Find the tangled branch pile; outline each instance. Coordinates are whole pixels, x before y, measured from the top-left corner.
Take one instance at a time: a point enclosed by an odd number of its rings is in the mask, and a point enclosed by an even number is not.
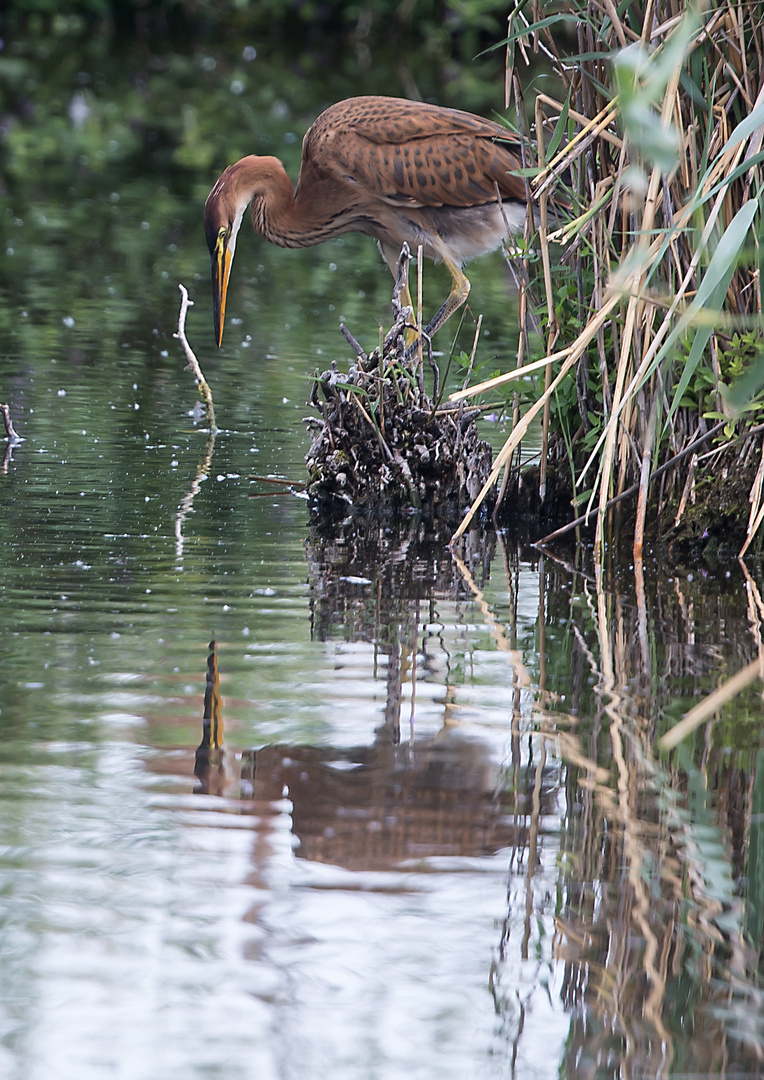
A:
[[[310,402],[320,417],[307,420],[315,435],[306,459],[308,470],[308,494],[317,511],[331,513],[351,507],[375,512],[415,508],[431,518],[455,523],[477,495],[491,470],[491,448],[477,434],[476,420],[482,410],[459,403],[438,405],[439,376],[437,366],[429,355],[434,382],[432,399],[424,390],[423,360],[406,347],[406,328],[412,310],[400,307],[399,294],[405,278],[408,251],[404,251],[393,301],[395,323],[380,347],[368,357],[345,329],[345,335],[355,348],[357,360],[345,376],[334,366],[316,378]]]
[[[634,483],[638,489],[634,551],[640,552],[648,513],[675,528],[706,486],[717,485],[704,510],[707,529],[744,521],[751,493],[746,546],[764,516],[762,451],[749,443],[764,421],[760,252],[764,106],[764,4],[711,0],[692,9],[679,0],[613,5],[576,4],[565,6],[533,0],[510,14],[506,64],[519,118],[526,114],[517,66],[540,57],[551,63],[560,92],[537,95],[533,144],[539,169],[529,186],[541,204],[541,246],[546,333],[543,345],[524,327],[517,370],[456,397],[480,392],[536,372],[526,361],[535,354],[547,359],[543,387],[535,387],[522,419],[516,409],[516,423],[473,510],[516,455],[530,423],[540,414],[544,421],[543,455],[568,464],[574,491],[596,519],[598,547],[606,540],[609,501]],[[579,214],[557,237],[566,247],[558,275],[545,224],[544,201],[559,178],[564,176]],[[725,515],[718,478],[733,482],[745,470],[745,485]],[[694,454],[685,452],[721,421],[721,430]],[[650,485],[654,471],[676,458],[676,467],[662,471],[660,484]],[[534,307],[531,295],[521,298],[521,309]]]

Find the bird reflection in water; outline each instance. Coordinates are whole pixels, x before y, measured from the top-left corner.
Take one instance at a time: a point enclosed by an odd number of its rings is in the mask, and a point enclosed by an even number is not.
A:
[[[200,794],[221,796],[225,794],[229,779],[226,768],[223,734],[222,699],[220,693],[220,679],[217,658],[217,641],[211,640],[208,651],[202,735],[202,740],[196,752],[194,772],[199,781],[196,792]]]
[[[203,737],[195,759],[200,793],[231,796],[238,785],[243,811],[280,803],[286,794],[291,803],[291,829],[297,840],[296,857],[354,869],[390,869],[413,860],[443,856],[479,857],[507,848],[526,848],[534,784],[539,785],[534,763],[516,761],[510,774],[496,761],[496,745],[456,721],[453,690],[445,673],[442,728],[433,737],[413,733],[401,741],[401,707],[412,687],[418,656],[421,661],[420,617],[430,624],[438,622],[437,610],[422,614],[423,605],[456,600],[465,595],[450,556],[439,546],[417,548],[416,541],[406,540],[407,559],[401,559],[399,550],[386,549],[373,557],[362,543],[358,563],[338,558],[335,542],[314,537],[308,548],[313,634],[326,641],[347,629],[353,641],[374,643],[374,667],[386,680],[386,700],[379,724],[365,745],[351,746],[274,744],[236,754],[240,767],[238,782],[224,763],[222,713],[215,642],[209,644]],[[484,541],[474,547],[472,565],[477,574],[489,564]],[[535,792],[542,808],[553,798],[553,785],[542,782]],[[424,676],[440,680],[444,673],[427,670],[432,660],[425,655]],[[366,581],[360,571],[375,565],[377,582]],[[508,710],[508,733],[513,709]]]

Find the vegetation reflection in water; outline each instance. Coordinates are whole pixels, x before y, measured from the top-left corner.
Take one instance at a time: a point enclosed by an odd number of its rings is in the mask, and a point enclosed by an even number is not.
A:
[[[422,874],[435,893],[453,869],[478,881],[487,871],[507,881],[507,904],[480,983],[470,962],[449,973],[483,988],[499,1026],[477,1028],[494,1055],[514,1058],[519,1075],[585,1074],[596,1061],[601,1075],[723,1074],[727,1063],[756,1075],[761,1041],[758,976],[762,918],[760,704],[752,694],[698,739],[698,757],[680,756],[676,772],[653,756],[652,743],[688,698],[754,655],[760,598],[754,578],[688,581],[680,573],[635,592],[626,575],[606,581],[549,561],[531,563],[476,533],[473,558],[455,564],[441,545],[421,546],[414,530],[391,536],[311,533],[307,544],[308,591],[299,550],[304,521],[283,498],[246,505],[241,472],[252,438],[223,433],[210,461],[192,436],[169,435],[173,383],[148,397],[140,410],[121,409],[123,436],[100,442],[109,427],[86,383],[61,398],[49,387],[35,406],[34,437],[19,449],[6,479],[5,551],[4,752],[16,771],[3,785],[19,811],[7,823],[16,853],[3,867],[11,896],[30,899],[14,878],[20,860],[49,899],[33,916],[35,937],[114,939],[115,926],[86,929],[92,904],[111,910],[102,891],[75,890],[55,872],[58,844],[71,864],[109,877],[138,874],[158,887],[170,869],[161,857],[145,864],[127,858],[124,844],[178,850],[166,831],[190,825],[194,732],[205,627],[232,619],[221,653],[232,723],[232,753],[215,776],[197,764],[210,838],[191,844],[190,866],[214,858],[215,876],[233,873],[240,890],[254,858],[254,930],[239,946],[250,962],[273,945],[270,979],[286,964],[300,974],[288,998],[308,1037],[329,1057],[337,1047],[306,1018],[324,1013],[309,987],[328,959],[323,951],[269,938],[289,858],[283,828],[291,828],[299,861],[344,868],[350,875],[297,872],[291,881],[331,897],[363,890],[395,900],[352,917],[388,919]],[[235,926],[232,910],[195,909],[185,894],[185,947],[205,958],[221,946],[198,935],[200,926]],[[342,951],[352,939],[323,912],[306,913],[296,900],[281,928],[315,918],[313,937]],[[99,778],[117,769],[131,817],[122,840],[98,825],[115,804]],[[433,950],[482,939],[463,910],[452,912],[427,941]],[[224,818],[254,816],[254,854],[222,840]],[[40,787],[74,805],[74,822],[46,826]],[[404,1000],[414,978],[399,955],[376,979],[401,979]],[[10,928],[32,930],[25,904],[11,905]],[[457,1024],[450,1032],[468,1058],[482,1051]],[[87,1016],[109,1026],[120,1014],[115,1001]],[[171,485],[155,465],[164,452],[178,459]],[[49,906],[81,910],[82,925],[54,918]],[[155,442],[132,430],[136,410],[144,426],[165,431]],[[64,953],[45,977],[53,987],[72,959]],[[538,1062],[551,1043],[540,1028],[555,1022],[554,1061]],[[207,475],[188,505],[196,458]],[[79,973],[93,988],[106,974],[86,965]],[[17,969],[13,993],[23,997],[30,973]],[[343,1037],[366,1030],[368,1019],[357,1015]],[[51,777],[65,763],[70,776],[62,789]],[[83,1051],[66,1042],[61,1052],[80,1063]],[[327,671],[317,645],[334,643]],[[248,546],[248,527],[256,523],[257,547]],[[280,863],[280,879],[262,869]],[[289,562],[279,566],[289,535]],[[344,983],[335,1003],[348,1004]],[[743,587],[752,606],[739,608]]]
[[[516,1075],[683,1075],[723,1075],[727,1064],[755,1076],[762,1042],[758,984],[762,925],[760,700],[751,692],[697,736],[695,752],[660,761],[654,742],[692,699],[756,655],[760,600],[758,582],[736,570],[717,578],[650,566],[647,583],[615,568],[607,576],[524,553],[503,538],[475,531],[457,560],[410,522],[398,531],[362,522],[306,530],[304,504],[284,493],[248,501],[252,435],[223,430],[209,459],[203,433],[171,431],[185,376],[143,399],[140,431],[128,406],[110,418],[114,389],[91,376],[64,397],[35,385],[34,423],[3,479],[2,668],[4,832],[4,910],[13,976],[3,1006],[18,1021],[4,1043],[24,1075],[36,1076],[50,1059],[37,1047],[41,1023],[55,1049],[87,1075],[104,1059],[143,1077],[153,1025],[138,1039],[127,968],[132,962],[119,925],[126,919],[144,964],[181,965],[156,995],[183,1037],[163,1051],[169,1068],[189,1068],[184,1044],[208,1061],[230,1037],[244,1058],[252,1041],[268,1075],[273,1052],[298,1070],[313,1054],[338,1076],[338,1040],[346,1048],[348,1077],[379,1059],[392,1077],[401,1064],[455,1076],[515,1061]],[[225,725],[227,746],[205,763],[199,747],[205,666],[210,677],[208,712]],[[80,1018],[29,1009],[40,985],[66,999],[73,981],[86,992]],[[294,422],[292,402],[273,402],[258,446],[278,461],[279,428]],[[194,1003],[218,995],[233,1020],[197,1030]],[[138,1046],[105,1048],[92,1026],[132,1030]],[[262,1020],[255,1024],[238,994],[249,984]],[[300,1045],[267,1035],[283,1021]],[[92,953],[112,952],[108,971]]]
[[[653,597],[662,639],[646,632],[648,611],[634,598],[562,565],[539,560],[538,701],[529,706],[530,676],[518,646],[520,580],[531,570],[499,540],[502,559],[494,559],[483,534],[471,535],[483,585],[491,564],[508,572],[500,620],[466,564],[412,547],[403,561],[388,538],[342,535],[308,543],[314,633],[323,640],[337,636],[374,645],[374,671],[386,667],[384,718],[373,744],[347,748],[277,744],[243,753],[227,786],[258,802],[289,793],[297,857],[363,871],[419,868],[446,855],[474,857],[507,849],[510,869],[507,913],[488,983],[520,1076],[535,1056],[529,1019],[557,981],[561,1006],[572,1016],[567,1045],[558,1064],[567,1076],[623,1076],[759,1074],[764,1034],[758,976],[764,921],[761,885],[762,752],[744,749],[757,744],[761,702],[744,703],[736,709],[737,749],[706,730],[698,764],[685,748],[673,769],[657,760],[651,748],[678,680],[701,691],[719,661],[719,621],[726,627],[732,658],[752,650],[748,627],[735,625],[722,594],[710,598],[674,577],[668,598]],[[485,746],[453,739],[470,702],[446,673],[440,731],[433,740],[416,736],[417,689],[455,661],[434,613],[441,601],[458,597],[458,606],[490,627],[496,655],[507,661],[513,687],[508,761],[498,773]],[[224,777],[216,654],[211,644],[203,742],[197,753],[197,772],[207,793]],[[717,609],[717,624],[704,609],[709,600]],[[752,601],[759,592],[748,578]],[[547,879],[556,862],[556,883]]]
[[[1,69],[11,94],[33,93],[35,120],[11,130],[1,235],[8,255],[2,279],[0,380],[25,439],[0,480],[0,755],[0,920],[0,1074],[32,1080],[52,1074],[86,1077],[365,1075],[579,1077],[760,1075],[762,1064],[761,940],[764,917],[764,775],[760,699],[751,690],[669,759],[656,756],[655,741],[690,703],[758,654],[762,576],[648,566],[647,583],[616,567],[600,574],[525,552],[508,539],[475,532],[458,560],[418,536],[416,522],[388,534],[362,522],[333,532],[308,528],[303,504],[282,493],[248,501],[250,472],[299,475],[306,441],[300,426],[310,367],[332,351],[341,314],[356,332],[387,305],[388,279],[370,243],[295,254],[241,245],[236,342],[208,367],[222,428],[212,454],[189,417],[194,398],[172,341],[181,279],[207,302],[207,261],[198,221],[213,157],[277,151],[295,173],[299,136],[319,107],[269,59],[253,78],[242,53],[171,55],[148,69],[143,92],[107,64],[96,40],[97,64],[71,52],[54,93],[50,53]],[[473,293],[505,322],[505,287],[476,266]],[[79,94],[90,115],[73,124],[75,67],[84,73]],[[205,672],[218,733],[202,731]],[[341,77],[326,98],[390,87],[341,85]],[[244,77],[247,96],[229,89]]]

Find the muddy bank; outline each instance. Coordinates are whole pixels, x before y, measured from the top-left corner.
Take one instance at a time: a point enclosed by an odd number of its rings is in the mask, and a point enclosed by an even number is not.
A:
[[[650,490],[646,535],[648,541],[674,563],[700,561],[713,565],[737,557],[744,543],[751,514],[751,492],[757,479],[761,458],[756,440],[750,439],[742,452],[739,446],[718,451],[704,460],[690,459],[653,483]],[[573,491],[567,466],[553,463],[548,466],[546,499],[539,498],[539,468],[535,466],[526,469],[510,487],[503,503],[493,514],[497,526],[535,543],[577,518],[585,508],[573,506]],[[636,491],[612,508],[612,523],[619,542],[628,550],[633,539],[637,502]],[[594,538],[595,518],[593,513],[589,519],[550,542],[555,543],[571,542],[577,536],[590,540]],[[761,552],[761,537],[757,533],[748,551],[753,554]]]

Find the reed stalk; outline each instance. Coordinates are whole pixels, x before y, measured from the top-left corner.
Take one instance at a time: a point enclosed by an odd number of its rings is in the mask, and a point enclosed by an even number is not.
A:
[[[530,186],[539,205],[541,265],[536,286],[545,303],[525,298],[529,310],[547,309],[537,340],[522,335],[516,370],[452,396],[459,400],[511,383],[524,408],[497,459],[492,484],[536,416],[542,412],[542,497],[549,467],[571,457],[571,486],[578,491],[590,486],[588,512],[596,513],[596,545],[603,554],[613,497],[633,487],[640,493],[636,544],[641,548],[648,522],[661,521],[650,504],[651,478],[667,461],[676,462],[661,482],[662,502],[673,522],[690,461],[683,451],[723,420],[714,448],[724,452],[764,421],[764,358],[760,243],[764,130],[764,2],[740,8],[729,0],[706,0],[693,8],[676,0],[591,6],[579,0],[561,16],[558,8],[541,0],[512,12],[506,43],[507,85],[517,85],[530,65],[550,64],[559,89],[537,94],[527,161],[538,165]],[[547,200],[572,202],[570,221],[550,232],[546,218]],[[749,520],[747,551],[763,520],[760,492]],[[459,538],[490,489],[483,489],[454,538]],[[543,370],[546,377],[538,384],[528,378]]]

